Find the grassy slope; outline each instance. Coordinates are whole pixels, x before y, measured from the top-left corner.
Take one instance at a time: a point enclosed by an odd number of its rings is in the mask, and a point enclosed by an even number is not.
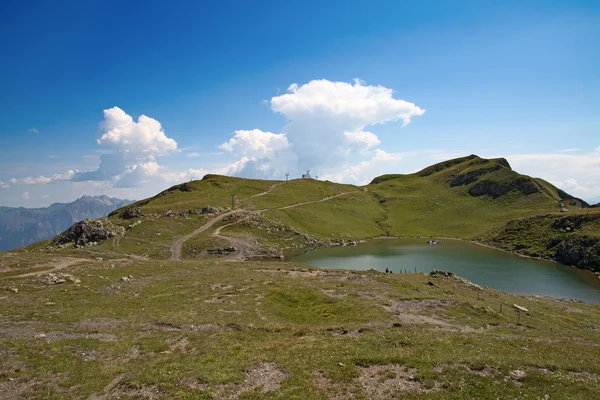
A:
[[[408,175],[395,175],[368,186],[369,190],[379,197],[387,214],[386,224],[391,235],[402,236],[441,236],[467,238],[477,238],[489,230],[503,225],[510,220],[538,214],[559,211],[558,201],[550,196],[545,191],[527,195],[514,190],[495,199],[489,196],[473,197],[467,191],[467,185],[451,187],[450,182],[454,176],[480,168],[489,167],[491,162],[480,163],[479,158],[456,164],[427,176],[422,176],[423,171]],[[506,181],[520,177],[516,172],[503,168],[486,176],[486,179],[499,182]]]
[[[455,279],[412,274],[389,275],[375,272],[321,271],[294,263],[225,262],[208,259],[200,261],[167,262],[98,261],[84,262],[67,270],[82,280],[81,284],[44,285],[35,278],[10,279],[1,283],[20,290],[5,292],[0,303],[0,389],[6,397],[45,399],[86,398],[93,394],[107,398],[226,398],[263,399],[390,398],[396,394],[405,398],[457,399],[470,398],[597,398],[600,394],[600,368],[597,363],[600,307],[551,299],[511,295],[489,289],[479,290]],[[529,309],[518,324],[513,302]],[[21,256],[21,264],[38,260],[30,253]],[[268,387],[251,384],[262,373]],[[510,376],[513,370],[522,370],[526,375],[520,380]],[[411,368],[411,378],[401,376],[402,368]],[[272,370],[260,370],[268,362]]]
[[[494,241],[489,239],[492,233],[501,231],[509,221],[541,215],[559,215],[561,204],[570,208],[572,214],[591,212],[574,207],[577,200],[544,181],[524,176],[512,171],[505,160],[484,160],[474,155],[434,165],[414,174],[380,176],[364,188],[316,180],[264,181],[210,175],[201,180],[178,185],[151,198],[136,203],[146,215],[140,218],[143,224],[128,230],[124,238],[100,245],[99,250],[134,254],[156,258],[169,258],[169,244],[177,237],[191,232],[208,220],[212,215],[177,215],[180,211],[201,209],[208,206],[226,208],[230,206],[230,193],[236,193],[236,209],[265,210],[258,224],[247,221],[223,229],[222,235],[252,235],[277,253],[285,248],[302,246],[290,233],[309,236],[322,243],[368,239],[379,236],[424,236],[455,237],[495,242],[503,247],[508,236]],[[536,193],[524,194],[516,189],[495,197],[489,195],[473,196],[469,193],[470,188],[482,181],[498,186],[528,183],[537,189]],[[187,242],[183,252],[184,257],[197,257],[204,249],[226,245],[223,241],[212,237],[209,230]],[[285,209],[280,208],[302,202],[316,201],[342,193],[349,193],[327,201]],[[117,212],[108,219],[115,224],[126,226],[137,220],[122,220]],[[600,229],[594,225],[587,225],[587,234],[600,236]],[[456,179],[473,174],[473,178],[456,186]],[[540,254],[537,248],[523,251],[528,254]],[[272,225],[277,227],[274,231],[259,225]],[[166,211],[172,211],[176,214],[165,218]],[[526,235],[537,235],[539,231],[531,231]],[[266,195],[255,196],[266,191]]]
[[[249,219],[222,230],[221,235],[253,235],[268,247],[303,246],[302,233],[321,241],[363,239],[387,234],[474,237],[504,233],[507,220],[531,216],[536,222],[509,241],[527,240],[527,247],[542,246],[531,238],[547,238],[561,202],[569,199],[547,183],[536,180],[542,191],[526,196],[514,191],[494,199],[488,196],[474,197],[466,192],[473,183],[451,187],[449,183],[456,176],[487,167],[494,168],[498,162],[471,158],[435,166],[421,174],[385,176],[364,188],[319,181],[266,182],[213,176],[186,184],[185,191],[174,189],[137,204],[147,215],[127,221],[115,214],[108,221],[125,227],[140,219],[141,224],[127,229],[124,237],[86,248],[47,249],[45,242],[0,255],[0,291],[0,329],[0,394],[17,398],[86,398],[95,393],[100,398],[287,398],[310,399],[343,398],[469,398],[600,398],[600,369],[598,363],[600,307],[554,299],[512,295],[489,289],[477,289],[457,279],[410,274],[388,275],[370,271],[322,271],[296,263],[270,262],[228,262],[219,257],[173,262],[167,261],[173,239],[197,229],[215,215],[164,215],[165,210],[179,211],[210,206],[228,207],[231,192],[237,193],[236,207],[248,210],[274,208],[259,215],[241,214]],[[45,286],[36,277],[14,278],[15,274],[40,271],[51,259],[74,256],[90,259],[61,271],[75,274],[83,283]],[[202,249],[227,245],[208,231],[187,241],[183,255],[194,259]],[[508,169],[497,169],[485,178],[501,183],[520,177]],[[597,235],[600,229],[596,221],[579,226],[578,234]],[[351,193],[322,202],[285,209],[275,209],[305,201],[314,201],[345,192]],[[513,303],[530,309],[518,325]],[[568,215],[598,213],[597,209],[573,210]],[[146,261],[135,260],[126,253],[154,258]],[[524,371],[525,377],[515,379],[514,370]],[[277,184],[269,194],[251,198]],[[215,228],[232,222],[223,220]]]

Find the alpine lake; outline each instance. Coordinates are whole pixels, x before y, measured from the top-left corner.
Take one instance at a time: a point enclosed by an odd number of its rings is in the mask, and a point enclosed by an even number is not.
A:
[[[428,245],[429,238],[410,239],[381,239],[350,246],[320,248],[294,257],[291,260],[322,268],[362,270],[373,269],[384,272],[386,268],[394,273],[428,273],[434,270],[448,271],[477,284],[512,293],[538,295],[582,300],[591,303],[600,304],[600,276],[588,271],[563,265],[549,261],[527,258],[465,241],[443,239],[442,244]]]

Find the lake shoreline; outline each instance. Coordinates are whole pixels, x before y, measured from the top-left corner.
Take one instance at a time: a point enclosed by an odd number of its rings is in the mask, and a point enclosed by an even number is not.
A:
[[[364,270],[371,267],[381,272],[388,267],[396,273],[400,267],[417,265],[420,272],[427,272],[436,269],[452,272],[475,283],[511,293],[536,296],[547,296],[552,298],[575,299],[594,304],[600,304],[600,281],[593,271],[571,267],[543,258],[526,256],[475,241],[459,238],[424,236],[379,236],[367,240],[353,241],[331,246],[319,246],[309,251],[289,259],[321,268],[348,269]],[[426,242],[433,239],[442,240],[443,244],[429,246]],[[506,281],[498,284],[494,283],[496,278],[489,279],[495,273],[498,279]],[[533,278],[534,286],[524,283]],[[352,258],[363,260],[356,262]],[[377,258],[361,258],[365,256]],[[545,262],[541,264],[527,264]],[[581,292],[582,288],[586,293]]]

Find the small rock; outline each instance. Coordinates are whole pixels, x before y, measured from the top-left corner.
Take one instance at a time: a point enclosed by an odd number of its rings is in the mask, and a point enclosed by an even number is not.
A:
[[[19,289],[15,287],[12,287],[8,288],[8,290],[14,293],[18,293],[19,291]]]
[[[125,276],[123,278],[122,276],[120,280],[124,282],[131,282],[131,279],[129,277]]]
[[[517,380],[521,380],[525,378],[527,373],[521,370],[514,370],[509,372],[509,374],[512,379]]]
[[[46,338],[47,336],[46,334],[42,333],[37,335],[36,334],[36,338]]]

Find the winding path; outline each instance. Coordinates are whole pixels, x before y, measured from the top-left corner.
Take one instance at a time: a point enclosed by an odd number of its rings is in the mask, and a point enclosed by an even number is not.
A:
[[[77,258],[66,258],[62,259],[54,260],[54,263],[50,269],[43,270],[41,271],[37,271],[16,275],[6,277],[5,279],[20,278],[26,277],[37,276],[48,273],[54,272],[68,267],[77,263],[86,261],[90,261],[89,259]],[[35,268],[35,266],[31,268]]]
[[[171,260],[180,260],[181,256],[182,245],[188,240],[194,236],[205,231],[211,227],[217,222],[223,219],[228,216],[239,212],[244,210],[242,209],[237,209],[219,215],[208,222],[204,225],[192,232],[175,240],[171,246]]]
[[[185,242],[191,238],[211,228],[216,222],[220,221],[226,217],[233,214],[247,211],[253,214],[258,214],[264,212],[275,210],[281,210],[288,209],[304,205],[319,203],[327,201],[348,194],[357,193],[357,191],[353,191],[349,192],[345,192],[323,198],[324,199],[297,203],[281,207],[263,209],[259,210],[246,210],[242,208],[229,211],[219,215],[212,219],[202,226],[194,231],[186,235],[176,239],[171,246],[171,260],[181,260],[181,255],[182,247]],[[217,228],[212,235],[227,240],[232,244],[231,238],[219,235],[222,229],[240,222],[247,219],[249,217],[246,217],[239,220]],[[253,198],[266,195],[272,191],[276,187],[286,182],[276,184],[272,185],[265,191],[252,196],[249,198]],[[236,239],[235,244],[240,245]]]

